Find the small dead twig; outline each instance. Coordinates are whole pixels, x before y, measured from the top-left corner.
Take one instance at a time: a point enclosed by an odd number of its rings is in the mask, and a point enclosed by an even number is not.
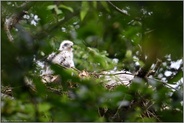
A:
[[[175,90],[177,90],[177,89],[169,85],[169,84],[158,79],[152,78],[146,78],[149,80],[153,80],[161,83]]]
[[[130,75],[134,75],[131,73],[124,72],[120,72],[118,73],[111,73],[113,74],[109,73],[111,74],[107,73],[96,73],[94,74],[101,75],[109,75],[107,76],[116,75],[123,74]]]
[[[159,59],[158,58],[155,66],[154,69],[155,73],[154,74],[155,76],[155,74],[158,70],[159,69],[162,62],[163,61]]]
[[[131,16],[125,11],[127,10],[123,10],[114,5],[111,1],[108,1],[109,4],[113,7],[119,12],[124,14],[128,16]]]
[[[92,73],[88,72],[89,74],[90,75],[98,78],[101,74],[102,75],[112,76],[115,75],[113,76],[123,74],[135,76],[136,75],[129,72],[125,71],[121,72],[115,73],[106,73],[100,72],[102,73],[90,72]]]
[[[157,61],[153,69],[148,71],[146,75],[145,74],[145,78],[148,78],[148,76],[153,75],[155,75],[159,68],[162,62],[162,60],[158,59],[157,60]]]
[[[50,89],[50,91],[59,95],[63,94],[63,93],[60,89],[56,89],[48,86],[46,86],[49,91]]]
[[[162,121],[157,117],[157,115],[152,112],[148,110],[148,113],[152,115],[152,116],[158,120],[158,122]]]

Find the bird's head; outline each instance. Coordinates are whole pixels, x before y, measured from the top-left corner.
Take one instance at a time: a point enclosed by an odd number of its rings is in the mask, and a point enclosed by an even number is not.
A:
[[[72,42],[68,40],[63,40],[65,41],[61,42],[59,49],[61,51],[65,50],[70,51],[74,50],[73,49],[73,42]]]

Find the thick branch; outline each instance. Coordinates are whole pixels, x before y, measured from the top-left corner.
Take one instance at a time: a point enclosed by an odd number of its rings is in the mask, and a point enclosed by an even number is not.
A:
[[[30,9],[34,3],[35,2],[24,2],[20,7],[17,12],[13,14],[8,18],[6,18],[4,25],[5,32],[7,33],[8,38],[10,42],[13,42],[14,38],[13,40],[13,36],[12,36],[10,31],[12,28],[13,27],[20,21],[24,14],[26,14],[26,11]]]

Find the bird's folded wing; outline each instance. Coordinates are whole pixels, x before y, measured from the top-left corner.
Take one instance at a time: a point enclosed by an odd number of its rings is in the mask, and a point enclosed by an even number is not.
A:
[[[52,62],[52,63],[56,63],[57,64],[62,65],[62,64],[64,61],[65,60],[62,52],[58,53],[53,53],[48,56],[48,60]]]
[[[112,86],[124,84],[122,85],[129,85],[132,80],[134,79],[134,75],[127,71],[104,71],[106,72],[102,72],[105,74],[99,77],[104,77],[105,82],[106,80],[105,84],[108,85]]]
[[[47,60],[52,61],[57,54],[54,52],[50,54],[47,58]]]

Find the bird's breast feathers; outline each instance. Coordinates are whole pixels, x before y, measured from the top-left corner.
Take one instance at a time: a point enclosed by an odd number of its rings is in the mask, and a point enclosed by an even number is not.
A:
[[[63,51],[61,52],[54,57],[52,61],[54,63],[62,65],[66,67],[74,67],[73,56],[72,50],[71,52],[69,51]]]

